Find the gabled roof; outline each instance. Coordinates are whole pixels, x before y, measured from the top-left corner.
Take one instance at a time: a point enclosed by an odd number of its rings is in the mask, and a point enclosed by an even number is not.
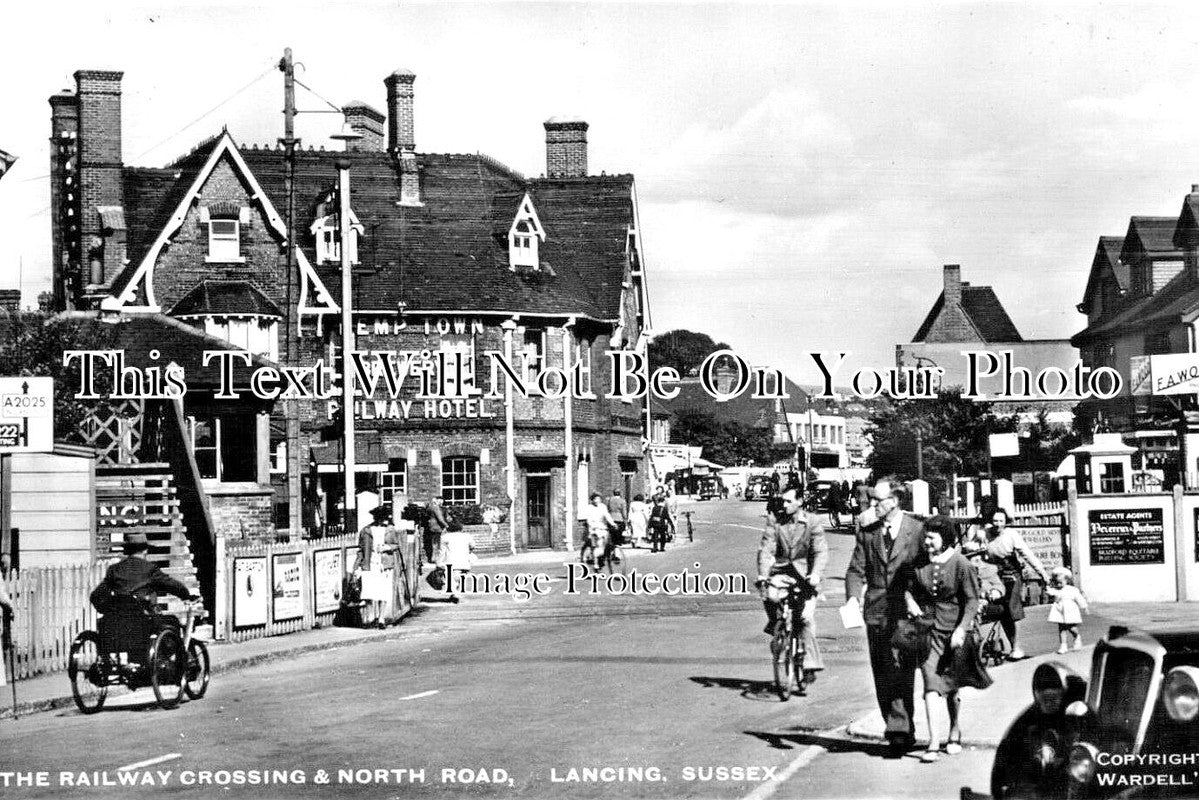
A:
[[[1110,277],[1115,280],[1118,289],[1123,290],[1128,286],[1129,268],[1119,261],[1119,255],[1123,247],[1123,237],[1101,236],[1098,242],[1081,304],[1084,308],[1084,314],[1089,306],[1094,293],[1104,279]]]
[[[973,286],[964,281],[961,285],[961,307],[967,319],[974,327],[982,340],[987,343],[1024,341],[991,287],[987,286]],[[914,342],[924,342],[944,308],[944,291],[937,299],[912,340]]]
[[[1172,239],[1173,245],[1180,250],[1199,245],[1199,193],[1192,191],[1185,198]]]
[[[1113,317],[1090,326],[1073,336],[1070,341],[1073,346],[1080,347],[1097,339],[1101,339],[1121,332],[1143,330],[1168,326],[1181,322],[1184,315],[1188,316],[1199,308],[1199,282],[1184,270],[1175,276],[1159,291],[1136,300]]]
[[[1119,258],[1124,264],[1131,265],[1146,255],[1155,254],[1172,253],[1178,251],[1173,242],[1175,229],[1178,221],[1178,217],[1159,217],[1135,216],[1130,219],[1128,231],[1124,239]]]
[[[300,208],[336,180],[335,159],[350,158],[351,205],[366,228],[358,247],[359,264],[353,276],[356,310],[394,310],[402,299],[409,311],[508,311],[529,313],[568,314],[611,320],[619,317],[621,292],[628,263],[627,242],[633,218],[631,176],[597,176],[566,180],[528,180],[484,155],[417,154],[421,206],[400,206],[400,181],[395,163],[389,154],[306,151],[298,154],[296,188]],[[507,234],[526,192],[548,236],[538,250],[544,270],[514,272],[509,269]],[[275,204],[282,202],[284,166],[280,151],[242,150],[247,163]],[[332,295],[340,297],[340,271],[332,266],[315,268]],[[299,244],[315,264],[311,240],[301,235]],[[297,219],[297,229],[306,230],[310,221]]]
[[[112,295],[120,306],[132,301],[138,285],[144,281],[148,289],[145,301],[151,308],[157,304],[151,292],[153,283],[146,277],[152,273],[158,254],[182,224],[193,200],[203,187],[208,177],[224,157],[229,158],[240,177],[248,183],[251,197],[259,204],[268,224],[281,239],[286,238],[286,225],[268,199],[244,161],[228,131],[224,132],[203,143],[173,165],[180,168],[169,186],[161,185],[160,181],[152,181],[154,188],[144,199],[148,200],[145,208],[134,208],[136,197],[125,196],[126,206],[139,221],[133,225],[145,237],[138,240],[139,253],[133,253],[127,248],[128,264],[112,283]],[[155,178],[162,179],[161,171],[156,171]]]
[[[282,310],[251,282],[205,279],[180,300],[169,312],[173,316],[220,315],[230,316],[245,315],[284,317]]]

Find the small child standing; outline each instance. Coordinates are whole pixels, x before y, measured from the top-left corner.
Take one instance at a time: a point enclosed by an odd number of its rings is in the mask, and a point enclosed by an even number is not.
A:
[[[1047,621],[1058,624],[1060,643],[1057,653],[1064,654],[1068,649],[1067,640],[1069,635],[1073,635],[1073,650],[1081,650],[1082,644],[1078,626],[1081,622],[1081,615],[1088,607],[1085,596],[1073,584],[1071,571],[1064,567],[1056,567],[1052,572],[1052,586],[1047,589],[1047,593],[1055,599],[1049,613]]]

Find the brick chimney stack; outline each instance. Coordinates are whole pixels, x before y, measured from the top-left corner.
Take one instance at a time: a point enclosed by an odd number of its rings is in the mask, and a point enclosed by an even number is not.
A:
[[[79,131],[78,160],[80,203],[80,230],[84,257],[90,266],[83,278],[85,284],[107,285],[123,267],[124,247],[105,246],[105,228],[98,209],[102,207],[123,208],[121,109],[121,72],[90,70],[80,70],[75,73]]]
[[[944,265],[944,287],[943,291],[945,307],[957,307],[961,305],[962,296],[961,271],[960,265],[954,264]]]
[[[407,70],[401,69],[395,71],[384,80],[387,91],[388,119],[388,150],[393,151],[415,151],[414,124],[414,88],[415,74]]]
[[[77,98],[72,90],[65,90],[48,98],[51,107],[50,168],[51,225],[52,249],[53,290],[51,311],[74,309],[77,289],[82,285],[79,274],[80,246],[78,175],[78,139],[79,127]]]
[[[577,118],[553,117],[545,122],[547,177],[554,178],[565,177],[570,178],[588,176],[587,132],[589,123]]]
[[[353,130],[363,136],[361,140],[346,142],[346,151],[351,152],[385,152],[384,124],[386,117],[380,112],[362,101],[353,101],[342,109],[345,116],[345,122]]]

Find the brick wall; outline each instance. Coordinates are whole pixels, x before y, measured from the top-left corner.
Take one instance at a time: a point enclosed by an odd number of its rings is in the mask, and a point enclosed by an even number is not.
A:
[[[102,231],[96,207],[101,206],[123,206],[121,107],[121,80],[123,73],[87,70],[75,72],[78,99],[80,216],[82,242],[85,250],[98,249],[101,268],[98,275],[85,276],[85,281],[110,282],[121,267],[124,254],[114,247],[94,248],[97,239],[102,240]]]
[[[249,489],[238,491],[223,487],[216,490],[209,490],[209,508],[216,534],[224,534],[230,540],[274,538],[275,530],[273,524],[273,510],[274,492],[269,489]]]

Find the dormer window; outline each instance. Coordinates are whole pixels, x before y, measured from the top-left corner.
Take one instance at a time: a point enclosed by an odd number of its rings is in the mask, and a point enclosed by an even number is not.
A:
[[[538,250],[539,243],[545,239],[545,234],[529,196],[526,194],[522,200],[515,218],[509,231],[509,246],[510,268],[514,270],[518,268],[539,269],[540,265]]]
[[[340,264],[341,257],[340,242],[341,238],[336,213],[318,218],[309,229],[315,236],[317,264]],[[351,209],[348,242],[348,253],[350,264],[358,264],[358,239],[365,229]]]
[[[249,209],[236,207],[223,203],[214,208],[200,207],[200,223],[207,226],[208,240],[208,253],[205,261],[220,263],[242,263],[246,260],[241,254],[241,234],[244,225],[248,224]]]

